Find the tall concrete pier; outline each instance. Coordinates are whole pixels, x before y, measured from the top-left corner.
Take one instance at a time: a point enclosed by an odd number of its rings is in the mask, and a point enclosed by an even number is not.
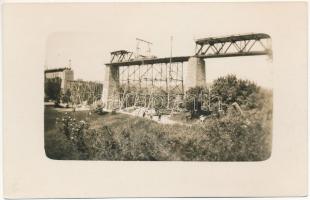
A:
[[[108,100],[110,99],[113,94],[118,92],[119,84],[120,84],[119,79],[119,67],[117,66],[106,65],[105,72],[105,80],[103,88],[103,103],[104,103],[106,108],[108,108]]]
[[[206,77],[205,62],[203,58],[194,57],[190,57],[188,61],[188,63],[184,70],[184,89],[185,91],[192,87],[201,86],[205,86],[206,84]]]

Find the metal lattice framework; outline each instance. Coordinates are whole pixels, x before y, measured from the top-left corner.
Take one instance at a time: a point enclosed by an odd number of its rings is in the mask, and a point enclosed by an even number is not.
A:
[[[133,60],[132,57],[133,59],[133,52],[128,51],[124,50],[121,50],[117,51],[111,52],[111,59],[110,61],[111,63],[116,62],[121,62]]]
[[[183,95],[172,94],[168,97],[167,95],[163,94],[148,93],[132,92],[126,92],[122,93],[118,92],[114,92],[110,97],[108,100],[108,105],[107,109],[122,109],[130,107],[143,107],[149,109],[161,109],[170,110],[171,112],[176,111],[180,111],[180,104],[182,103]],[[168,100],[169,97],[169,102]]]
[[[151,54],[151,47],[152,43],[148,41],[138,38],[136,38],[136,53],[135,57],[136,59],[141,58],[152,57]],[[144,47],[144,52],[141,52],[141,50],[143,50],[140,45],[143,45]]]
[[[224,37],[212,37],[200,39],[196,40],[196,51],[195,55],[199,57],[207,58],[226,57],[243,56],[266,55],[271,55],[271,39],[269,35],[262,33],[258,33],[256,34],[235,35]]]
[[[173,102],[176,97],[184,94],[183,77],[183,62],[180,62],[145,64],[144,65],[143,60],[141,65],[137,65],[119,66],[119,79],[120,85],[122,89],[117,91],[112,91],[113,95],[109,96],[108,103],[110,108],[120,108],[134,106],[140,106],[149,108],[153,108],[156,103],[156,105],[160,104],[160,107],[172,108],[174,106]]]
[[[89,103],[93,103],[101,99],[102,94],[103,84],[98,82],[85,81],[77,80],[68,80],[67,83],[67,88],[70,92],[71,95],[70,96],[71,102],[74,104],[80,104],[86,101]]]
[[[120,66],[119,71],[120,69],[119,79],[121,84],[134,86],[140,89],[144,88],[148,88],[156,93],[157,90],[162,91],[162,90],[167,92],[172,91],[176,94],[184,94],[183,79],[183,62],[176,62],[174,63],[147,64],[143,65]]]

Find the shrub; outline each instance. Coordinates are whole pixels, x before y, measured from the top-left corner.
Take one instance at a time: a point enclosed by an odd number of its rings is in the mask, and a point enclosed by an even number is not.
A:
[[[106,158],[110,160],[116,160],[120,158],[119,155],[119,144],[115,141],[113,132],[112,132],[110,128],[106,126],[103,126],[102,128],[95,130],[96,129],[88,130],[87,135],[85,139],[85,145],[87,145],[88,152],[91,159]]]
[[[80,152],[85,153],[86,153],[87,149],[87,148],[84,141],[84,136],[86,131],[89,127],[89,124],[85,121],[84,120],[78,121],[68,113],[66,113],[60,118],[55,120],[61,133],[63,133],[66,137]]]
[[[58,131],[46,131],[45,134],[45,148],[46,156],[52,159],[66,160],[71,159],[77,160],[78,159],[84,159],[86,158],[81,156],[81,152],[78,151],[75,145],[73,145],[71,141],[67,139],[65,135],[62,133]]]
[[[239,161],[252,161],[263,160],[267,159],[270,155],[271,151],[271,121],[266,119],[266,114],[257,110],[256,112],[247,113],[244,117],[240,115],[227,115],[217,120],[210,121],[204,125],[205,132],[209,134],[210,138],[209,143],[210,145],[205,149],[208,151],[206,159],[209,160],[214,160],[228,161],[232,160]]]
[[[211,92],[211,103],[217,103],[219,97],[221,100],[223,105],[224,103],[224,109],[226,105],[230,105],[235,102],[236,102],[240,105],[241,105],[247,109],[251,109],[256,108],[258,107],[257,103],[258,95],[260,88],[254,83],[248,80],[243,80],[239,79],[234,75],[226,75],[228,76],[218,78],[218,79],[213,82]]]

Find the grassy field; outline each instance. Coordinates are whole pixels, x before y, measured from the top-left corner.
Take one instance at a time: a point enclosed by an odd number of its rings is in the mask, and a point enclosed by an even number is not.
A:
[[[83,143],[83,149],[79,148],[64,134],[57,128],[56,117],[60,118],[64,115],[64,111],[46,107],[45,110],[45,148],[46,154],[50,159],[71,160],[77,160],[81,159],[90,160],[150,160],[199,161],[259,161],[268,159],[271,153],[271,118],[261,113],[247,113],[247,119],[228,115],[220,119],[209,118],[205,123],[193,126],[186,126],[177,124],[173,125],[166,125],[157,123],[151,120],[122,114],[109,114],[99,115],[95,114],[89,115],[88,111],[81,111],[69,114],[78,121],[83,120],[89,122],[89,127],[84,130],[80,139]]]

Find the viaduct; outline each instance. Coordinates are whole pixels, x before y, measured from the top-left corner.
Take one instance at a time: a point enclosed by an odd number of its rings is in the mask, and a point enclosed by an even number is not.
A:
[[[118,91],[120,84],[127,85],[134,85],[141,88],[158,88],[164,90],[169,94],[169,91],[174,91],[174,93],[183,94],[188,88],[198,86],[205,86],[206,82],[206,78],[205,59],[214,58],[220,58],[242,56],[250,56],[267,55],[272,56],[271,42],[271,38],[268,34],[262,33],[250,33],[252,34],[234,35],[223,37],[211,37],[199,39],[195,41],[196,45],[195,54],[191,56],[155,58],[157,57],[135,57],[133,52],[122,50],[111,52],[111,58],[110,62],[106,64],[105,82],[103,92],[103,101],[107,108],[109,108],[113,99]]]

